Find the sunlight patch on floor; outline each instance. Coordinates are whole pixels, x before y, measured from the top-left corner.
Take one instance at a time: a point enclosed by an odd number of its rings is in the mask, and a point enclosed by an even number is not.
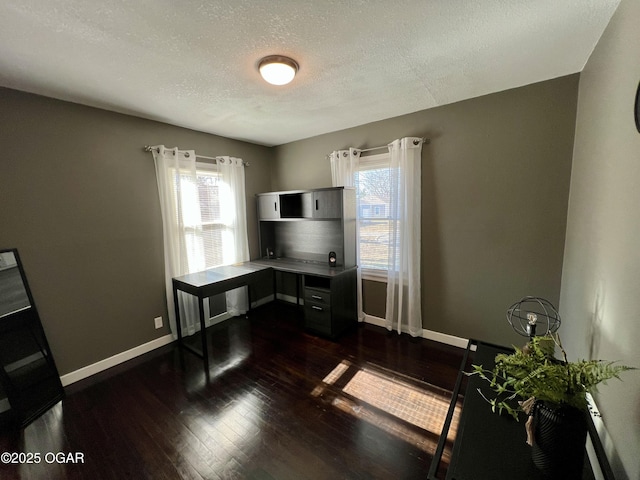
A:
[[[450,397],[433,391],[419,388],[396,379],[387,378],[377,372],[360,369],[343,389],[343,392],[367,403],[396,417],[425,430],[440,435],[449,405]]]
[[[429,453],[433,453],[444,424],[451,398],[451,392],[418,381],[414,384],[385,371],[373,368],[358,367],[343,359],[310,394],[317,397],[334,395],[331,404],[341,410],[371,423]],[[447,438],[451,443],[455,438],[459,421],[459,408],[455,408]],[[341,379],[347,383],[337,391],[336,383]],[[449,452],[446,448],[442,459],[448,461]],[[347,373],[352,375],[346,382]]]
[[[350,368],[352,364],[348,360],[343,360],[324,378],[321,384],[317,385],[311,393],[312,396],[320,396],[325,390],[328,385],[332,385]]]

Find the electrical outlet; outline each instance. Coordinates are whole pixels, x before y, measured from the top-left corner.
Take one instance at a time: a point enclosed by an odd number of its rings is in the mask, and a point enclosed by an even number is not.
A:
[[[155,327],[157,329],[162,328],[163,324],[163,320],[162,317],[156,317],[155,319],[154,317]]]

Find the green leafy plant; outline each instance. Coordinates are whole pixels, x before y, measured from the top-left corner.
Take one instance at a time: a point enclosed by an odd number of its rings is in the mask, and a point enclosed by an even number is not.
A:
[[[491,406],[493,411],[501,413],[505,411],[517,420],[519,411],[528,407],[534,399],[557,407],[569,406],[584,410],[587,406],[586,393],[596,391],[597,385],[612,378],[619,378],[620,373],[634,368],[612,362],[599,360],[583,360],[569,363],[558,334],[551,334],[542,337],[534,337],[523,349],[515,348],[514,354],[500,354],[496,356],[495,367],[491,370],[484,369],[482,365],[472,365],[472,371],[466,374],[470,376],[476,375],[487,381],[490,387],[497,395],[493,398],[489,398],[479,389],[480,393]],[[563,360],[555,359],[555,347],[559,348],[562,354]]]

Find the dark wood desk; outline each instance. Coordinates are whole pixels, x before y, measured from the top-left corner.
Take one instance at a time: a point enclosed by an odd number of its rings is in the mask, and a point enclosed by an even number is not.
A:
[[[216,267],[199,272],[183,275],[172,279],[173,292],[178,342],[180,346],[203,358],[205,371],[209,372],[209,357],[205,332],[206,330],[204,308],[204,301],[209,297],[226,292],[233,289],[258,283],[273,282],[274,298],[276,289],[274,272],[278,271],[329,279],[349,275],[355,283],[355,267],[346,268],[340,267],[329,267],[328,265],[287,259],[274,259],[251,261],[232,265]],[[201,332],[202,352],[198,351],[182,341],[182,331],[180,321],[180,312],[178,298],[178,291],[186,292],[198,298],[198,307]],[[351,316],[351,311],[345,314],[338,309],[338,317]],[[300,292],[296,291],[297,303],[299,303]],[[357,322],[354,308],[352,317]],[[249,309],[251,306],[251,299],[249,294]],[[354,300],[355,306],[355,292],[353,292]]]
[[[428,480],[475,480],[480,479],[503,480],[541,480],[545,478],[535,466],[531,458],[531,447],[526,444],[525,422],[527,418],[522,413],[519,422],[506,414],[500,415],[492,412],[490,405],[482,398],[477,389],[481,388],[484,393],[490,395],[490,390],[486,382],[476,376],[466,377],[463,372],[470,371],[468,360],[477,365],[482,365],[487,369],[492,369],[495,364],[495,356],[499,353],[511,353],[512,349],[474,340],[470,340],[463,360],[447,417],[428,476]],[[451,461],[446,470],[446,478],[441,460],[457,397],[463,381],[467,381],[464,401],[451,457]],[[599,461],[598,468],[606,480],[613,480],[613,475],[592,420],[588,415],[589,437]],[[586,454],[582,480],[593,480],[595,476]]]
[[[197,355],[203,357],[205,372],[209,372],[209,358],[206,337],[206,329],[204,309],[204,301],[208,298],[240,287],[247,286],[261,278],[258,274],[262,273],[270,275],[271,267],[246,262],[234,265],[222,266],[173,278],[172,281],[177,333],[179,345]],[[182,341],[182,331],[180,319],[180,311],[178,297],[178,291],[186,292],[198,298],[198,309],[201,332],[202,352],[197,351]],[[249,309],[251,305],[251,300],[249,296]]]
[[[357,267],[350,267],[346,268],[341,266],[331,267],[326,263],[308,262],[282,258],[269,260],[265,259],[248,262],[248,264],[259,267],[273,268],[276,271],[298,274],[304,274],[331,278],[342,274],[347,271],[355,269]]]

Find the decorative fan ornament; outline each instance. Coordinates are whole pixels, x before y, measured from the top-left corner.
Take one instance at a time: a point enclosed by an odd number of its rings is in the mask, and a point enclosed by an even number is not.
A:
[[[531,338],[538,336],[543,336],[557,331],[561,323],[561,318],[556,308],[547,300],[543,298],[531,296],[527,296],[510,306],[506,315],[508,321],[516,333],[523,336]]]

